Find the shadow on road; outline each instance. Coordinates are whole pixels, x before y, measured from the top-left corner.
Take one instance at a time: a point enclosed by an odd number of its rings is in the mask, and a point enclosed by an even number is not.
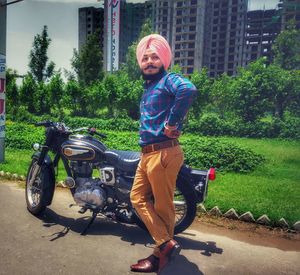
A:
[[[135,225],[129,225],[115,222],[106,218],[97,218],[87,232],[87,237],[90,235],[111,235],[119,237],[123,241],[130,243],[130,245],[143,244],[147,247],[154,247],[153,241],[149,234]],[[50,241],[55,241],[67,235],[70,230],[79,234],[83,231],[91,216],[86,216],[78,218],[77,219],[61,216],[51,209],[47,208],[43,214],[38,218],[44,222],[43,226],[48,227],[59,225],[63,227],[61,230],[48,236],[44,236],[45,238],[49,238]],[[182,247],[182,249],[199,251],[203,256],[210,256],[214,254],[222,254],[224,249],[217,247],[216,242],[209,242],[211,241],[204,242],[187,237],[191,234],[182,234],[175,237]],[[181,274],[192,274],[198,275],[203,274],[199,269],[197,265],[191,262],[184,256],[180,255],[173,264],[167,267],[162,274],[178,275]]]

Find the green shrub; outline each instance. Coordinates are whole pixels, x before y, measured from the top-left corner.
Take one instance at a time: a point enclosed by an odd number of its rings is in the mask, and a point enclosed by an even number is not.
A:
[[[15,123],[10,121],[6,121],[6,133],[5,146],[6,148],[17,149],[30,149],[35,142],[42,143],[44,142],[44,134],[45,130],[42,128],[37,128],[32,125],[29,125],[24,123],[18,122],[20,123]]]
[[[200,168],[207,169],[210,167],[214,167],[222,171],[245,172],[250,172],[265,161],[263,156],[255,153],[251,150],[226,141],[221,141],[221,140],[202,137],[201,138],[193,136],[194,137],[185,138],[182,143],[183,145],[186,158],[186,162],[191,166]]]

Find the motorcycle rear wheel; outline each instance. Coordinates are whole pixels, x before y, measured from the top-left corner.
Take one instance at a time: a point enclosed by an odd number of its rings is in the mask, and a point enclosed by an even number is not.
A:
[[[42,165],[33,183],[30,183],[32,176],[33,171],[37,164],[37,160],[38,159],[34,158],[31,163],[30,167],[29,167],[26,179],[25,191],[26,203],[28,211],[34,215],[38,215],[43,212],[48,204],[50,198],[50,201],[53,197],[54,189],[50,187],[52,186],[51,181],[51,170],[46,165]]]
[[[196,198],[191,186],[180,177],[178,177],[173,201],[175,208],[175,222],[174,235],[178,234],[182,232],[188,228],[193,222],[196,215],[197,205]],[[142,221],[138,216],[136,212],[135,214],[136,218],[135,219],[136,224],[144,230],[148,231],[145,225]]]

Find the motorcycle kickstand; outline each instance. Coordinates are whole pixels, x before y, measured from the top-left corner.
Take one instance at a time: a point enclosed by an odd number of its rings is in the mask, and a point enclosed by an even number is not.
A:
[[[93,212],[92,216],[89,222],[86,227],[81,233],[80,235],[86,235],[87,230],[88,230],[94,221],[97,215],[97,212]]]

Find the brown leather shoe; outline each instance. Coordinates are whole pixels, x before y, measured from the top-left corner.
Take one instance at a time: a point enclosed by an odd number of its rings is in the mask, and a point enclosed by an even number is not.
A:
[[[159,260],[160,259],[156,258],[153,254],[148,257],[144,259],[138,260],[138,263],[136,264],[131,265],[131,271],[136,272],[142,272],[146,273],[155,272],[158,270],[159,264]]]
[[[164,268],[164,267],[178,255],[179,255],[181,248],[179,244],[174,240],[173,239],[164,244],[163,244],[162,248],[160,248],[159,266],[158,271],[158,275]]]

